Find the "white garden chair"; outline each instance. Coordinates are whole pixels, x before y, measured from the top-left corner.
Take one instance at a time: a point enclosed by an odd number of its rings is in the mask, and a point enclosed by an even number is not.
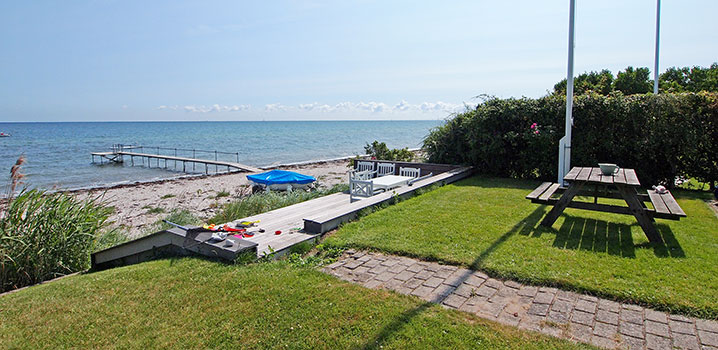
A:
[[[374,162],[357,161],[357,166],[355,170],[358,171],[366,171],[364,170],[374,171]]]
[[[387,175],[394,175],[395,171],[395,164],[393,163],[377,163],[377,177],[379,177]]]
[[[406,176],[414,178],[416,178],[420,177],[420,168],[402,167],[400,167],[399,171],[399,175],[402,176]]]

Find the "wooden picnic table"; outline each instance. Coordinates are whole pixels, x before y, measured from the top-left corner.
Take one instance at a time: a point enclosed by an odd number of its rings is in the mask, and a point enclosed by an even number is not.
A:
[[[641,186],[634,169],[620,169],[615,175],[603,175],[600,168],[590,167],[574,167],[563,179],[570,184],[567,188],[563,188],[560,184],[547,182],[542,184],[525,197],[535,203],[553,205],[553,209],[544,217],[541,224],[550,228],[567,207],[604,212],[633,215],[648,238],[652,242],[663,242],[654,225],[655,218],[678,220],[686,215],[669,192],[660,194],[653,190],[649,190],[645,195],[638,192]],[[598,198],[612,198],[623,199],[628,207],[598,203]],[[576,195],[585,195],[594,197],[593,203],[573,200]],[[650,201],[655,209],[650,209],[643,203]],[[557,198],[551,198],[557,194],[561,196]]]

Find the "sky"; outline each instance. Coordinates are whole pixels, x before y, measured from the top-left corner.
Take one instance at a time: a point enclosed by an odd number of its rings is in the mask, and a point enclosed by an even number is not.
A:
[[[259,120],[398,119],[442,119],[482,100],[476,96],[541,97],[566,75],[567,65],[569,0],[517,1],[199,1],[144,1],[79,0],[73,1],[1,1],[0,6],[0,121]],[[575,74],[609,68],[614,74],[628,66],[653,68],[656,0],[576,0]],[[707,66],[718,61],[718,0],[662,0],[660,70],[675,66]]]

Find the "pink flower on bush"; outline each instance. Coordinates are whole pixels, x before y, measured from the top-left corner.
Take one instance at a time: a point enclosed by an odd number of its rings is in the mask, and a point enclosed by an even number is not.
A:
[[[539,130],[535,130],[534,133],[535,134],[539,135],[537,134],[539,134]]]
[[[530,128],[532,129],[536,129],[537,127],[537,123],[533,123]]]

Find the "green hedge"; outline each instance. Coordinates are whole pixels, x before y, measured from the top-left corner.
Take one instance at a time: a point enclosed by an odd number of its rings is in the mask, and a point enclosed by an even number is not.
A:
[[[575,166],[594,166],[600,162],[615,163],[622,167],[636,169],[640,180],[646,186],[661,183],[671,185],[677,175],[692,177],[704,182],[718,181],[718,93],[701,93],[624,95],[617,93],[606,96],[595,94],[574,96],[574,119],[571,164]],[[455,115],[443,125],[432,130],[423,143],[430,162],[474,165],[480,173],[506,177],[557,180],[558,142],[564,134],[565,96],[547,96],[537,99],[490,99],[478,105],[476,109]]]

